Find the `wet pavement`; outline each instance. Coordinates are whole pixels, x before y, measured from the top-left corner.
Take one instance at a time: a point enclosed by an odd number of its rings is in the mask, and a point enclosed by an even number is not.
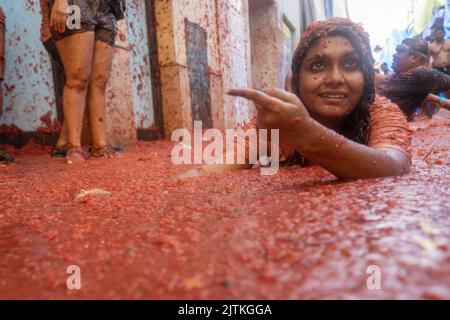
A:
[[[48,149],[31,145],[14,152],[18,160],[14,165],[0,167],[0,298],[75,299],[111,298],[152,299],[379,299],[450,299],[450,126],[441,126],[415,131],[413,143],[414,157],[412,174],[401,177],[351,182],[340,182],[321,168],[283,168],[277,176],[262,177],[257,170],[179,181],[170,178],[189,168],[173,166],[170,159],[171,143],[167,141],[140,143],[113,160],[90,160],[83,166],[67,166],[62,159],[50,159]],[[67,267],[75,264],[81,268],[81,290],[67,290]],[[368,285],[374,270],[379,271],[381,289],[369,289]],[[111,193],[85,196],[81,190],[103,189]]]

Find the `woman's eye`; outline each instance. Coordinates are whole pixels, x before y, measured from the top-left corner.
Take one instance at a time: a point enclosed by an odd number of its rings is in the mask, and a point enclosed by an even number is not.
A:
[[[345,65],[345,67],[351,68],[355,68],[359,66],[359,64],[357,60],[350,58],[352,59],[347,59],[344,65]]]
[[[323,62],[319,61],[317,61],[312,63],[311,68],[313,70],[320,70],[324,69],[325,66]]]

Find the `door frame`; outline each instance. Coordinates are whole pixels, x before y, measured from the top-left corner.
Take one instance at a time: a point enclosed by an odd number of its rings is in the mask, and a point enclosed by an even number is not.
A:
[[[158,48],[156,12],[155,0],[145,0],[147,28],[148,39],[151,76],[152,95],[154,116],[156,130],[156,134],[148,132],[138,132],[138,140],[152,140],[159,139],[164,137],[163,105],[162,100],[160,68]]]

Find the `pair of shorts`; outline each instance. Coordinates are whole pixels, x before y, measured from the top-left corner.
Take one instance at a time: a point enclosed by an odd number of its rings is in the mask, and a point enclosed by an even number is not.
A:
[[[95,32],[95,39],[106,43],[111,46],[114,46],[117,33],[117,21],[111,10],[110,6],[107,0],[68,0],[69,6],[75,5],[79,7],[81,15],[80,19],[81,23],[81,28],[72,29],[68,29],[63,33],[59,33],[52,29],[52,37],[56,42],[74,34],[89,32]],[[49,0],[49,16],[51,16],[51,11],[56,0]]]

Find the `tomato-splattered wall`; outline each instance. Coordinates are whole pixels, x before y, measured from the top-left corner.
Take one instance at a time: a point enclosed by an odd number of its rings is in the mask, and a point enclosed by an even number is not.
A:
[[[119,32],[114,50],[113,66],[111,76],[107,87],[106,98],[107,103],[106,124],[108,143],[116,145],[126,146],[134,143],[137,139],[134,107],[137,100],[132,89],[133,85],[132,83],[133,73],[131,69],[130,54],[130,46],[128,40],[127,24],[123,20],[119,24]]]
[[[0,120],[0,124],[7,125],[14,125],[24,131],[37,131],[43,124],[41,120],[42,116],[49,114],[53,121],[56,117],[56,108],[50,61],[48,55],[41,43],[39,31],[40,21],[40,13],[39,2],[34,0],[20,1],[1,0],[0,4],[6,16],[5,67],[5,78],[3,84],[4,103],[3,108],[3,114]]]
[[[216,12],[217,12],[220,51],[219,62],[220,60],[223,76],[223,84],[224,92],[231,88],[238,87],[252,87],[251,68],[251,59],[249,21],[249,9],[247,0],[235,0],[231,1],[225,0],[217,0]],[[237,99],[224,95],[224,120],[226,128],[232,128],[237,125],[245,123],[252,118],[252,110],[251,105],[242,99]]]
[[[158,26],[158,36],[164,116],[164,123],[166,135],[170,135],[173,130],[181,127],[186,128],[192,128],[191,100],[190,96],[189,69],[186,48],[186,21],[192,22],[207,32],[207,40],[208,72],[213,126],[221,129],[234,127],[240,123],[246,122],[250,117],[250,108],[248,103],[239,99],[228,97],[224,94],[227,89],[237,86],[251,86],[250,52],[250,45],[248,27],[248,5],[247,0],[234,0],[196,1],[181,0],[177,1],[155,1]]]
[[[150,68],[150,64],[148,40],[148,32],[147,27],[145,2],[142,0],[126,0],[127,8],[127,18],[128,40],[131,51],[130,60],[130,66],[132,74],[132,87],[134,98],[135,121],[137,129],[149,129],[153,127],[155,122],[154,117]]]
[[[159,58],[160,56],[163,103],[166,135],[178,127],[191,128],[192,124],[191,104],[189,76],[190,67],[187,58],[185,26],[187,22],[195,24],[207,32],[208,73],[211,99],[211,111],[214,128],[232,128],[248,121],[255,111],[245,100],[227,96],[225,91],[234,87],[283,87],[289,65],[290,52],[286,53],[286,48],[292,49],[300,34],[301,22],[300,5],[297,0],[203,0],[197,1],[175,0],[173,1],[155,1],[158,26]],[[284,24],[289,26],[289,32],[283,33]],[[286,41],[290,41],[289,46],[285,46]]]
[[[292,51],[295,47],[299,39],[301,31],[301,18],[300,3],[292,0],[264,1],[250,0],[250,28],[252,53],[251,57],[252,61],[252,78],[254,86],[263,88],[268,87],[275,87],[284,88],[286,80],[291,64]]]

